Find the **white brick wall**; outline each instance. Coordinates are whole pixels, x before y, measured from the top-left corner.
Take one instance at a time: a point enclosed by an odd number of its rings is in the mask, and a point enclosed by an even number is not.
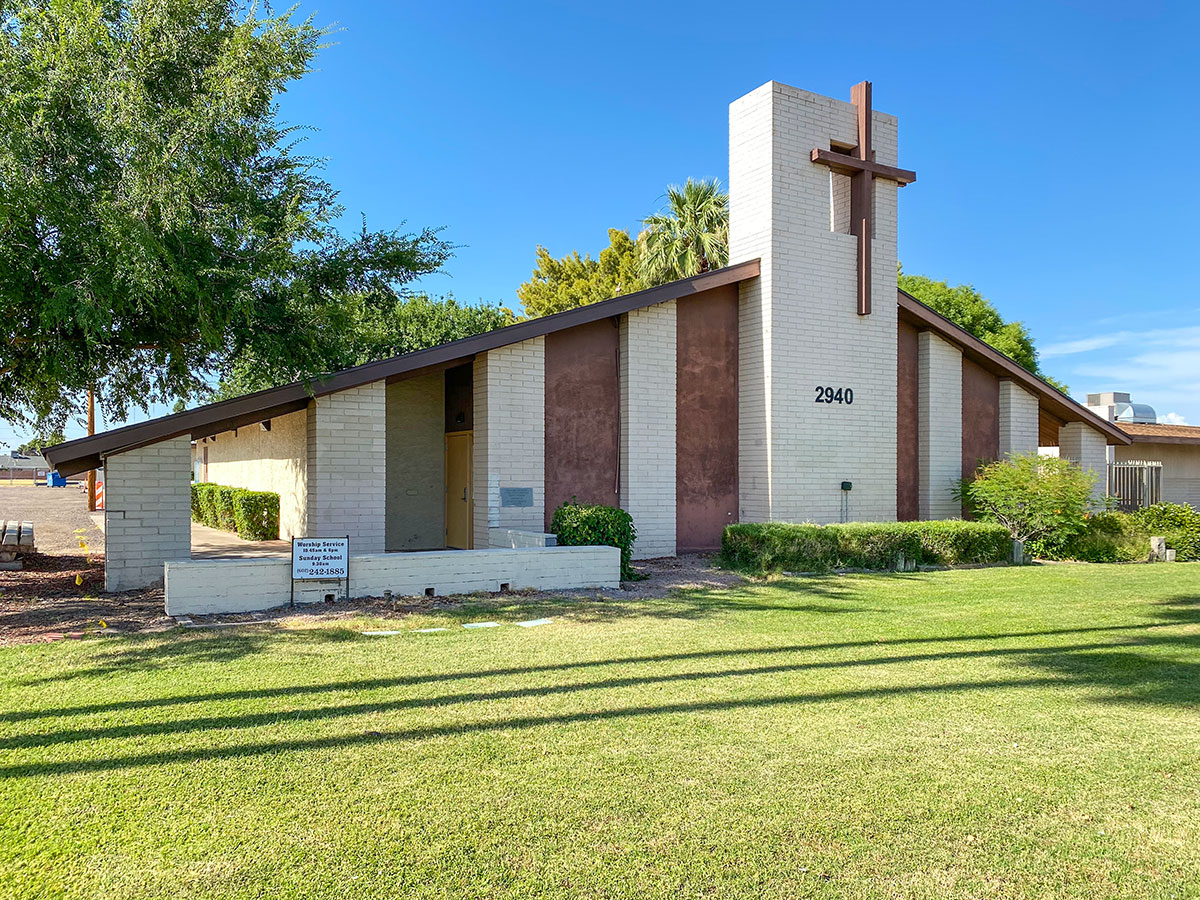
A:
[[[307,537],[350,536],[352,552],[376,552],[384,550],[385,538],[386,421],[385,404],[385,382],[381,380],[354,388],[315,398],[310,405],[307,425],[308,497]]]
[[[831,219],[829,170],[810,161],[813,147],[829,148],[831,139],[851,143],[857,139],[853,105],[770,82],[730,106],[730,213],[731,263],[761,257],[761,277],[740,286],[739,345],[739,471],[741,519],[831,522],[841,518],[842,481],[853,481],[848,517],[859,520],[893,520],[896,512],[896,185],[881,180],[875,183],[875,237],[872,244],[873,315],[857,316],[857,241],[852,235],[830,231],[843,225],[840,214]],[[876,112],[873,121],[876,158],[880,163],[896,165],[896,118]],[[817,386],[853,389],[853,405],[815,403]],[[835,197],[844,193],[835,181]]]
[[[105,465],[105,591],[119,591],[141,588],[161,583],[164,576],[164,562],[190,558],[190,508],[191,454],[190,437],[184,436],[106,457]]]
[[[488,352],[475,358],[474,365],[474,537],[476,547],[487,547],[490,529],[515,529],[541,532],[544,528],[545,478],[545,338],[539,337]],[[501,506],[501,487],[533,488],[533,507]]]
[[[632,515],[638,535],[633,551],[634,558],[641,559],[676,555],[676,301],[670,301],[630,312],[620,323],[620,434],[621,506]]]
[[[1099,499],[1104,497],[1106,490],[1107,458],[1107,440],[1103,434],[1083,423],[1076,422],[1063,425],[1059,430],[1059,457],[1071,460],[1086,470],[1091,470],[1096,476],[1093,488],[1093,497]]]
[[[1010,380],[1004,379],[999,382],[999,450],[1001,458],[1009,454],[1025,454],[1037,452],[1038,447],[1039,423],[1039,402],[1037,397]]]
[[[434,551],[356,556],[350,559],[350,597],[381,596],[386,589],[399,596],[421,596],[430,587],[439,595],[499,590],[503,583],[513,590],[528,589],[545,590],[619,586],[620,553],[615,547],[563,547],[557,548],[499,549],[463,551]],[[291,595],[290,560],[285,558],[208,559],[169,563],[166,567],[166,610],[168,615],[231,613],[263,610],[287,604]],[[326,594],[343,595],[345,582],[296,582],[296,603],[322,602]]]
[[[920,483],[919,515],[922,520],[961,517],[961,506],[951,492],[962,476],[962,354],[959,348],[930,331],[923,331],[918,336],[919,410],[918,418]]]

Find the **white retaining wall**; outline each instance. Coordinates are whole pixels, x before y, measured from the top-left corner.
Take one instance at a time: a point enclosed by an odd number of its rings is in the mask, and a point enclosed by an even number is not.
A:
[[[547,548],[379,553],[350,558],[350,597],[381,596],[387,590],[398,596],[420,596],[431,588],[439,595],[501,590],[502,584],[513,590],[538,589],[619,588],[620,552],[613,547],[553,547]],[[231,613],[258,611],[288,604],[291,590],[291,561],[287,558],[263,558],[255,559],[204,559],[169,562],[165,565],[167,615]],[[328,581],[295,582],[296,603],[322,602],[327,594],[342,597],[344,582]]]
[[[161,584],[164,561],[189,558],[190,554],[191,445],[188,435],[105,457],[105,591],[121,591]]]

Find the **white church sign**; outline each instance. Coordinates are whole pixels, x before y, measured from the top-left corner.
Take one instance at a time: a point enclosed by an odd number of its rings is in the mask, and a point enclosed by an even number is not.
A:
[[[349,563],[349,537],[342,538],[295,538],[292,543],[292,576],[293,580],[347,579]]]

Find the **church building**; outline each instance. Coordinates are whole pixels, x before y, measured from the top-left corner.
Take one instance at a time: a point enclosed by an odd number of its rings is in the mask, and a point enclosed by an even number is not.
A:
[[[46,455],[64,476],[105,466],[108,589],[127,589],[162,580],[163,562],[189,556],[189,484],[192,478],[280,493],[282,537],[350,535],[357,552],[510,546],[513,532],[544,532],[556,507],[566,501],[619,505],[631,513],[638,531],[636,558],[716,549],[725,525],[740,521],[830,522],[935,519],[962,515],[951,489],[982,462],[1048,445],[1104,477],[1108,445],[1129,445],[1129,436],[897,288],[897,194],[917,176],[899,165],[897,119],[872,109],[870,83],[854,86],[849,103],[770,81],[731,104],[729,116],[730,265],[640,292],[344,371],[313,385],[292,384],[58,445]]]

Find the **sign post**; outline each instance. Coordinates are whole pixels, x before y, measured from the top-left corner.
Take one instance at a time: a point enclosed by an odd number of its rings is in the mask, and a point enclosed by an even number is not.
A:
[[[349,599],[349,547],[350,537],[339,538],[292,538],[292,577],[290,607],[294,607],[295,580],[345,580],[346,584],[344,599]]]

